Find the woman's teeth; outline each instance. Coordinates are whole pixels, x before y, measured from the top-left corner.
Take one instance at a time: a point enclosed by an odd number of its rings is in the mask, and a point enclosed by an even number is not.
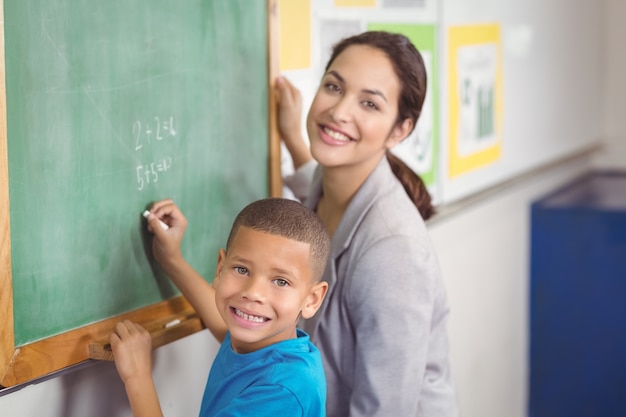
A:
[[[331,130],[327,128],[323,128],[323,131],[329,136],[334,139],[338,141],[342,141],[346,142],[351,140],[349,137],[343,134],[333,130]]]

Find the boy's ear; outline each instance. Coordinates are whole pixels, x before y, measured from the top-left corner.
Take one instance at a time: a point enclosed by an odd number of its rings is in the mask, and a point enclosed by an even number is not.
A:
[[[320,281],[312,286],[306,298],[305,303],[302,309],[301,315],[305,319],[311,318],[317,311],[321,305],[324,299],[328,289],[328,283],[324,281]]]
[[[221,273],[222,267],[223,267],[223,263],[226,257],[226,253],[224,249],[222,247],[218,252],[218,256],[216,268],[214,281],[218,279]]]

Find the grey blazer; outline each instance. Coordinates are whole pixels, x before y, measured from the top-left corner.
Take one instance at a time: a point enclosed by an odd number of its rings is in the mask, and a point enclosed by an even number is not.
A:
[[[327,416],[332,417],[359,416],[404,417],[420,416],[431,417],[458,416],[457,405],[449,368],[446,322],[449,310],[437,259],[423,220],[384,157],[352,199],[332,239],[331,258],[327,265],[324,278],[329,284],[329,291],[322,306],[315,316],[302,324],[322,353],[327,381]],[[315,173],[305,204],[314,209],[321,196],[321,176],[319,168]],[[310,165],[285,183],[299,189],[293,189],[296,196],[300,194],[305,184],[310,183],[312,169]]]

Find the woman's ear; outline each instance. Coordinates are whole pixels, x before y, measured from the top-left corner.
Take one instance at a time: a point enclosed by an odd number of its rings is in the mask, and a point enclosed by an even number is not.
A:
[[[385,144],[387,149],[391,149],[407,137],[411,132],[413,128],[414,124],[410,118],[406,118],[402,123],[395,125],[390,135]]]
[[[328,289],[328,283],[325,281],[320,281],[312,286],[305,300],[305,303],[302,309],[301,314],[304,319],[311,318],[317,311],[321,305],[324,299]]]

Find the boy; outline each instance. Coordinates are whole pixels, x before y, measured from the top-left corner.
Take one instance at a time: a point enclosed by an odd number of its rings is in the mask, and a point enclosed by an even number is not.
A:
[[[154,204],[148,217],[149,228],[154,234],[153,251],[159,263],[189,301],[212,333],[223,342],[212,366],[202,402],[200,416],[325,416],[326,385],[320,354],[304,332],[296,328],[299,318],[311,318],[320,307],[329,285],[321,279],[330,250],[330,240],[325,227],[317,215],[298,202],[279,198],[258,200],[244,208],[235,219],[225,250],[220,248],[213,286],[209,284],[185,261],[180,252],[180,244],[187,222],[172,200],[165,200]],[[162,415],[151,373],[151,336],[139,325],[127,321],[118,324],[110,338],[117,369],[124,383],[134,417]],[[159,219],[168,224],[168,231],[159,227]]]

